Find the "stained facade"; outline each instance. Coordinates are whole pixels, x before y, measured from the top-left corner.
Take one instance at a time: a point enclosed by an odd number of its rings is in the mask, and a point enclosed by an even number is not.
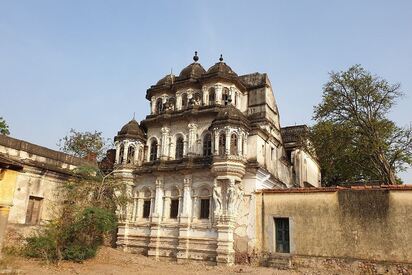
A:
[[[129,251],[142,253],[152,256],[165,256],[180,259],[197,259],[229,264],[234,262],[235,252],[251,253],[256,247],[256,201],[255,191],[265,189],[280,189],[320,185],[320,170],[316,159],[303,148],[303,137],[307,126],[280,127],[279,114],[271,84],[266,74],[255,73],[239,76],[221,59],[206,71],[194,55],[194,62],[182,70],[179,75],[167,75],[147,90],[146,98],[150,103],[150,114],[139,123],[134,119],[122,127],[115,139],[116,153],[115,176],[127,184],[132,203],[118,213],[121,219],[118,234],[118,245]]]

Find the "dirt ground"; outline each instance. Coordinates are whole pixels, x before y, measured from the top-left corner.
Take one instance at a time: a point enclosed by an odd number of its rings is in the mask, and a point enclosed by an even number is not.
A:
[[[266,267],[258,267],[243,265],[237,265],[229,267],[223,266],[209,266],[202,262],[178,263],[174,261],[162,260],[157,260],[140,255],[132,254],[106,247],[100,249],[96,258],[81,263],[63,262],[58,265],[52,264],[47,264],[43,262],[19,257],[13,257],[8,259],[9,265],[19,272],[16,274],[40,274],[44,275],[59,274],[93,274],[106,275],[129,274],[166,274],[170,275],[185,274],[262,274],[317,274],[321,275],[326,274],[361,274],[361,273],[341,268],[339,269],[316,270],[310,269],[288,270],[282,270]]]

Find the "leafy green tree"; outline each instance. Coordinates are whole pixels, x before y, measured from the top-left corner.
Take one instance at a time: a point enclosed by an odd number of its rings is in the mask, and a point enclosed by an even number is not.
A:
[[[10,134],[9,129],[9,127],[6,122],[3,118],[4,117],[0,117],[0,134],[4,135],[8,135]]]
[[[102,159],[105,155],[107,148],[111,147],[111,143],[109,139],[105,139],[102,135],[102,132],[95,131],[93,132],[86,131],[84,132],[76,131],[75,129],[71,129],[68,135],[59,140],[58,145],[63,152],[73,155],[77,157],[83,158],[95,156],[98,160]]]
[[[324,86],[322,102],[314,109],[314,117],[316,124],[312,129],[312,141],[321,165],[324,179],[323,183],[327,185],[358,180],[378,180],[387,184],[395,184],[400,182],[395,173],[405,170],[407,166],[412,164],[412,127],[400,128],[392,121],[387,118],[387,114],[402,95],[399,84],[391,84],[379,77],[372,75],[358,64],[351,67],[346,71],[331,73],[329,82]]]
[[[102,245],[106,237],[116,229],[117,224],[116,211],[120,209],[125,209],[130,200],[126,189],[126,185],[112,176],[112,172],[107,174],[102,173],[97,167],[79,167],[73,171],[72,177],[60,186],[59,194],[65,198],[65,203],[59,207],[56,207],[55,218],[40,231],[37,235],[27,238],[27,243],[24,249],[25,255],[30,257],[41,258],[48,261],[59,261],[63,259],[78,262],[95,256],[98,247]]]

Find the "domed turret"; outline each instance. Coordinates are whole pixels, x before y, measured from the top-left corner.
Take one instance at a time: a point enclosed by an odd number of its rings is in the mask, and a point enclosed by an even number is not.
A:
[[[174,83],[175,79],[175,75],[171,74],[169,74],[167,75],[161,79],[156,83],[156,86],[164,85],[168,86]]]
[[[248,124],[249,124],[248,120],[242,112],[231,104],[229,104],[221,110],[219,112],[215,119],[213,120],[212,125],[212,126],[225,125],[229,125],[227,124],[242,126],[245,128],[249,128]]]
[[[232,70],[230,66],[228,66],[224,61],[223,63],[223,59],[222,54],[219,59],[219,62],[214,65],[208,69],[207,74],[221,74],[231,76],[236,76],[237,78],[237,74]]]
[[[145,140],[145,134],[144,132],[135,119],[132,119],[132,120],[122,127],[118,134],[115,138],[115,141],[122,139],[136,139]]]
[[[199,62],[198,64],[197,62],[199,59],[198,55],[197,57],[197,52],[195,52],[195,56],[193,58],[194,62],[189,65],[182,70],[179,75],[180,80],[181,79],[192,78],[198,78],[204,74],[206,73],[206,71]]]

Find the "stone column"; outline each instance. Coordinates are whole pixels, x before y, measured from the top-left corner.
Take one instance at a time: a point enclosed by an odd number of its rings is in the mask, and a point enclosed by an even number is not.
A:
[[[115,163],[117,164],[119,163],[120,149],[120,142],[116,142],[115,147],[116,145],[116,150]]]
[[[237,154],[238,156],[242,156],[242,148],[243,136],[240,134],[238,134],[237,143]]]
[[[189,222],[189,218],[191,213],[191,209],[192,201],[191,196],[192,176],[190,175],[186,175],[184,178],[183,196],[183,200],[181,216],[181,222]]]
[[[160,235],[162,211],[163,198],[164,192],[163,188],[164,184],[164,180],[163,177],[158,177],[155,184],[156,186],[154,205],[154,210],[151,218],[150,237],[148,248],[148,256],[153,256],[157,258],[159,257]]]
[[[246,133],[244,133],[243,136],[243,152],[242,152],[244,157],[247,157],[247,141],[248,137]]]
[[[156,180],[155,202],[154,208],[154,212],[153,217],[160,218],[162,215],[162,205],[164,192],[163,187],[163,177],[158,177]]]
[[[161,153],[160,158],[163,160],[167,160],[169,157],[168,153],[169,143],[169,135],[170,129],[167,127],[162,127],[161,132]]]
[[[170,197],[166,197],[166,195],[163,199],[163,221],[169,218],[170,216],[170,205],[171,201]]]
[[[215,100],[216,104],[223,104],[222,101],[222,96],[223,86],[221,85],[215,85]]]
[[[230,129],[225,129],[225,138],[226,136],[225,145],[225,154],[228,155],[230,154],[230,140],[231,138],[230,133]]]
[[[137,221],[138,219],[143,217],[143,209],[144,199],[139,196],[137,200],[136,218]]]
[[[188,141],[188,155],[194,155],[196,154],[196,150],[197,130],[197,124],[191,123],[189,123],[188,126],[189,130]]]
[[[203,101],[202,99],[203,105],[210,105],[209,101],[208,98],[209,100],[209,95],[208,91],[206,87],[203,87],[202,92]]]
[[[140,142],[136,142],[135,145],[134,160],[134,164],[138,164],[139,156],[139,151],[141,144]]]
[[[126,140],[124,144],[123,160],[123,163],[127,163],[128,151],[129,145],[129,141]]]
[[[219,155],[219,133],[217,129],[215,129],[214,132],[214,155]]]
[[[155,112],[156,105],[155,102],[156,98],[153,96],[151,98],[150,104],[151,102],[151,113],[154,114]]]

